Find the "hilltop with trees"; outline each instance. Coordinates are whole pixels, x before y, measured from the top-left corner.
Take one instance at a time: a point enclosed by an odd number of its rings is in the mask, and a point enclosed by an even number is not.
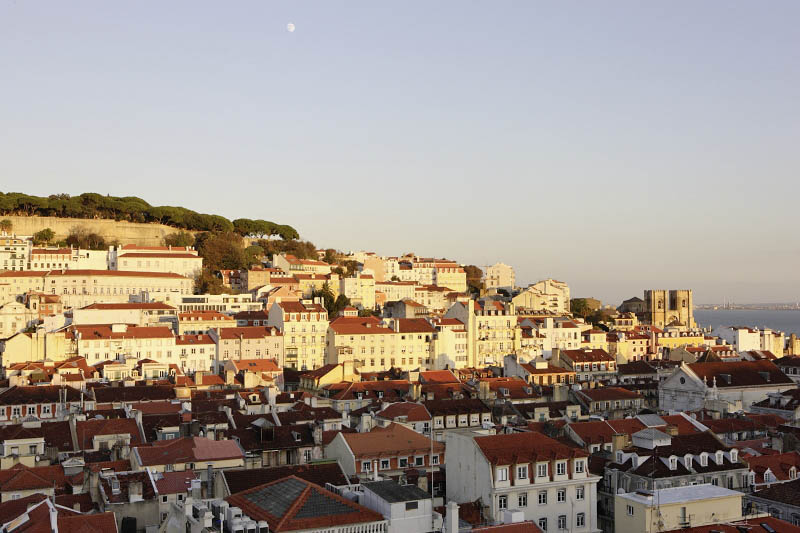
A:
[[[287,240],[296,239],[300,236],[293,227],[263,220],[238,219],[233,221],[219,215],[198,213],[186,208],[174,206],[153,206],[141,198],[131,196],[119,197],[94,193],[84,193],[77,196],[58,194],[42,197],[13,192],[5,193],[0,192],[0,216],[7,215],[74,218],[81,219],[106,219],[142,223],[156,223],[191,231],[225,231],[234,232],[242,236],[249,236],[261,238],[278,237]]]

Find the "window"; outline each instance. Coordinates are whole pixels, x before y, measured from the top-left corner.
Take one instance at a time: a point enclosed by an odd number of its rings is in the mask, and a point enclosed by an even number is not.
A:
[[[35,455],[37,452],[37,445],[30,445],[29,448],[29,454],[31,455]]]
[[[633,516],[634,514],[634,510],[633,506],[629,505],[626,506],[627,514],[629,516]]]
[[[168,499],[168,497],[167,495],[163,495],[161,498],[161,502],[163,503],[167,503]]]
[[[517,479],[527,479],[528,477],[528,469],[527,465],[523,465],[525,466],[518,466],[517,469]]]
[[[584,471],[584,461],[582,460],[576,460],[575,463],[575,472],[578,473],[583,473]]]
[[[312,450],[307,450],[304,450],[304,461],[306,462],[310,462],[312,459]]]
[[[184,500],[185,495],[183,494],[178,494],[177,496],[177,500],[181,502]]]
[[[416,457],[415,458],[415,466],[424,466],[424,456],[418,456]]]
[[[562,530],[566,529],[567,518],[566,515],[559,515],[558,518],[558,529]]]
[[[585,514],[583,513],[579,513],[576,515],[576,519],[575,523],[576,527],[584,527],[585,525]]]
[[[507,481],[508,479],[508,469],[505,467],[500,467],[502,468],[497,468],[497,481]]]
[[[558,489],[557,492],[557,502],[562,503],[566,501],[566,489]]]
[[[400,457],[402,458],[399,458],[399,468],[407,468],[408,466],[408,458],[404,457]]]
[[[541,464],[537,465],[537,477],[547,477],[548,473],[548,469],[547,466],[549,466],[545,463],[546,464]]]
[[[500,495],[498,498],[498,508],[502,510],[503,509],[507,509],[508,503],[507,495]]]
[[[382,459],[380,463],[380,469],[383,470],[388,470],[390,467],[390,460],[388,459]]]
[[[436,455],[431,456],[431,464],[434,465],[438,465],[439,463],[439,456],[438,454]]]
[[[526,507],[527,505],[527,496],[528,496],[527,492],[523,492],[518,494],[518,507]]]
[[[566,462],[559,462],[556,464],[557,470],[557,475],[562,475],[566,474]]]
[[[418,509],[418,501],[410,501],[405,503],[405,506],[406,510],[414,510]]]
[[[540,518],[538,521],[539,528],[543,531],[547,531],[547,518]]]
[[[362,461],[362,471],[367,472],[371,471],[371,461]]]
[[[576,487],[576,500],[583,500],[584,498],[584,486],[580,486]]]
[[[538,501],[539,505],[546,505],[547,503],[547,490],[543,490],[538,492]]]

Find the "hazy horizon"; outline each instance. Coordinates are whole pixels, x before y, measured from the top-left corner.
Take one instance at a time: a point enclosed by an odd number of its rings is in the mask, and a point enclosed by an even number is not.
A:
[[[795,29],[800,7],[796,2],[618,3],[406,2],[401,4],[243,1],[230,6],[206,1],[112,3],[93,1],[0,2],[0,66],[4,75],[0,104],[0,190],[42,194],[91,192],[140,196],[152,204],[176,205],[233,218],[263,218],[291,225],[319,247],[442,256],[481,266],[501,261],[514,266],[520,285],[551,277],[569,282],[573,296],[593,296],[613,305],[650,288],[693,288],[695,303],[800,301],[800,243],[796,234],[800,124],[800,35]]]

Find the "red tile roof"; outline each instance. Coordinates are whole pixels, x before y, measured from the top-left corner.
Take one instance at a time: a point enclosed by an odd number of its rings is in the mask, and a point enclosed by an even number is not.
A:
[[[424,405],[412,402],[399,402],[390,405],[375,415],[390,420],[395,420],[399,418],[403,418],[408,422],[427,421],[431,420],[431,416]]]
[[[390,334],[394,333],[391,329],[381,326],[380,320],[376,317],[339,317],[333,320],[329,326],[337,335],[371,335]]]
[[[119,419],[96,419],[76,422],[76,433],[78,445],[80,449],[91,449],[93,444],[93,440],[96,436],[119,435],[130,435],[130,445],[137,445],[143,442],[135,419],[121,418]]]
[[[602,387],[598,388],[580,390],[577,394],[581,395],[594,402],[599,401],[630,400],[643,398],[641,395],[633,391],[618,387]]]
[[[676,533],[741,533],[745,531],[748,533],[800,533],[800,526],[795,526],[789,523],[770,516],[757,518],[727,523],[717,523],[709,525],[671,530]]]
[[[421,318],[400,318],[395,319],[399,333],[435,333],[436,331],[434,327],[426,320]]]
[[[521,463],[530,463],[540,461],[551,461],[557,459],[567,459],[589,456],[586,452],[565,445],[540,433],[532,432],[506,434],[478,437],[474,439],[483,454],[492,465],[509,465]]]
[[[366,433],[342,434],[356,459],[362,458],[388,456],[395,456],[405,454],[411,454],[424,452],[429,453],[433,445],[434,452],[444,452],[444,443],[438,442],[431,443],[429,438],[395,422],[384,428],[377,427]]]
[[[788,481],[793,478],[790,477],[790,470],[793,466],[796,472],[800,470],[800,453],[794,451],[785,453],[748,457],[746,461],[756,476],[755,483],[760,484],[765,482],[764,476],[768,469],[777,481]],[[739,443],[736,444],[741,447]]]
[[[241,508],[244,514],[255,520],[266,520],[271,531],[279,532],[306,530],[346,526],[352,524],[384,521],[382,515],[296,476],[291,476],[229,496],[226,500],[232,505]],[[267,506],[266,502],[275,502],[279,495],[282,498],[276,503]]]
[[[173,338],[174,336],[171,329],[167,327],[156,326],[150,327],[128,326],[125,331],[121,331],[113,332],[111,326],[98,325],[96,326],[75,326],[69,329],[66,337],[70,339],[75,339],[76,333],[80,333],[81,341],[104,339],[133,339],[140,338],[144,339],[163,338]]]
[[[566,356],[574,362],[613,362],[615,359],[604,350],[600,349],[578,349],[576,350],[562,350],[560,353]]]
[[[449,370],[436,370],[432,371],[423,371],[419,373],[419,381],[422,383],[460,383],[460,380]]]
[[[199,479],[193,471],[176,471],[172,472],[166,472],[154,474],[156,488],[159,494],[171,494],[186,493],[191,487],[191,481],[195,479]]]
[[[688,365],[689,369],[702,380],[704,379],[709,387],[716,381],[716,387],[735,387],[771,385],[793,384],[792,380],[783,373],[771,360],[750,361],[694,363]],[[767,373],[766,379],[761,373]],[[729,380],[724,376],[731,376]]]
[[[134,449],[139,456],[142,466],[147,466],[204,461],[211,461],[243,458],[243,452],[237,443],[232,440],[212,440],[200,437],[187,437],[171,440],[154,442],[151,446],[139,446]]]

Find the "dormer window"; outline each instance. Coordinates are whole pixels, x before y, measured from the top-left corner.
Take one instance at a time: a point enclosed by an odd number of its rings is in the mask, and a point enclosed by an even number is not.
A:
[[[557,464],[556,462],[557,475],[565,475],[566,473],[566,462],[558,462]]]
[[[723,462],[723,452],[720,450],[719,449],[716,453],[716,460],[715,460],[718,465],[721,465]]]
[[[700,465],[704,467],[707,466],[708,462],[708,456],[706,452],[702,452],[700,455]]]
[[[730,452],[730,456],[731,462],[732,462],[736,463],[738,460],[738,450],[734,449],[731,449]]]
[[[669,459],[669,464],[670,470],[676,470],[677,468],[677,464],[678,462],[677,457],[671,456]]]

